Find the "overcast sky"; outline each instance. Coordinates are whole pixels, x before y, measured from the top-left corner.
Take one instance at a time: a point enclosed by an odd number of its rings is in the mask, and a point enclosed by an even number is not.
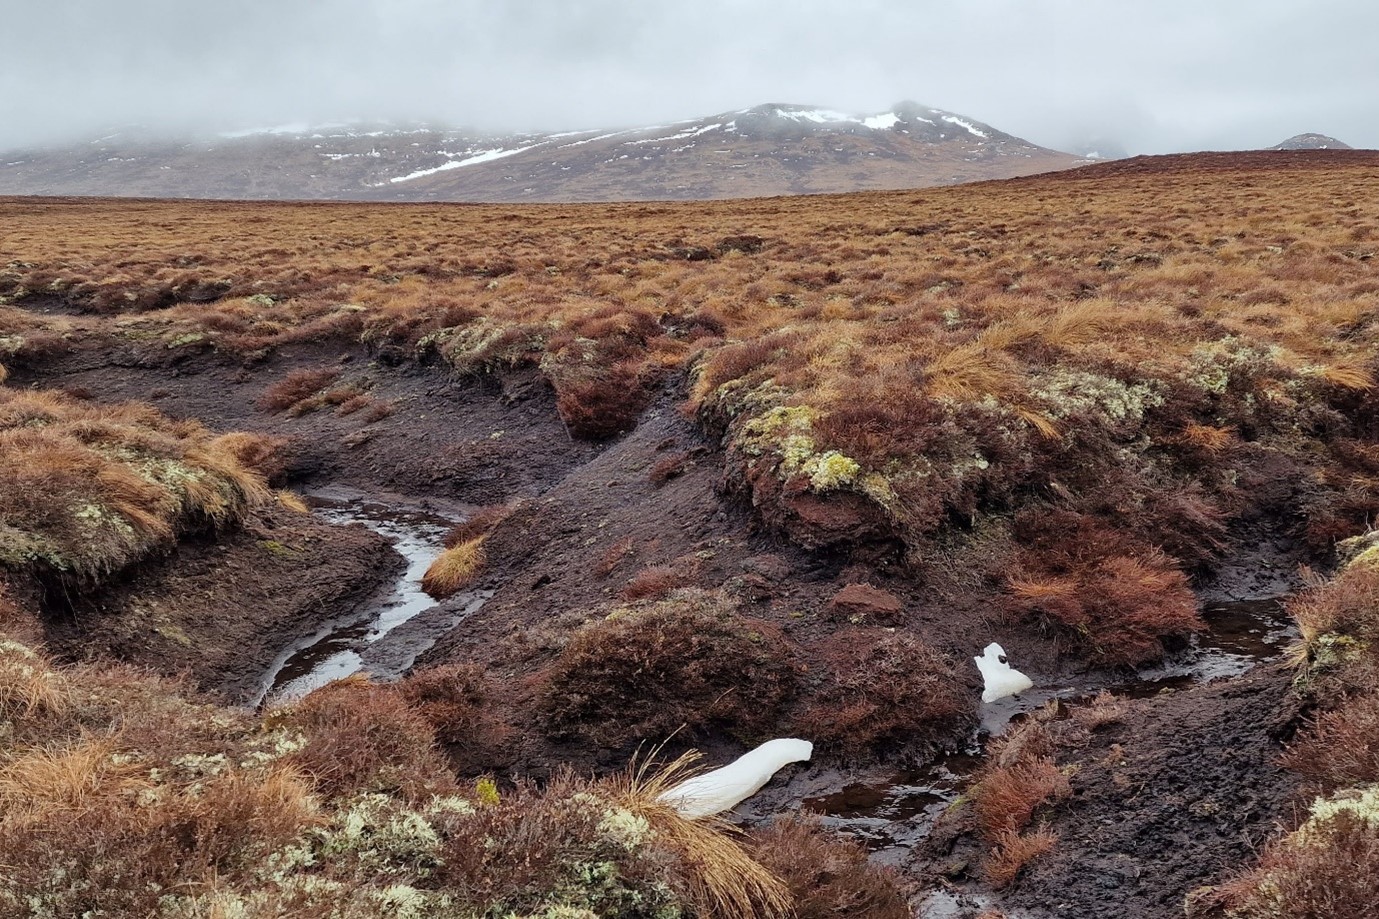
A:
[[[1039,143],[1064,149],[1089,138],[1108,138],[1132,153],[1261,147],[1308,130],[1330,134],[1355,146],[1379,147],[1379,3],[1369,0],[752,0],[42,0],[0,0],[5,47],[0,57],[0,149],[94,135],[108,126],[131,122],[172,129],[230,129],[350,119],[426,119],[487,129],[556,130],[663,123],[769,102],[802,103],[873,114],[904,98],[967,115]]]

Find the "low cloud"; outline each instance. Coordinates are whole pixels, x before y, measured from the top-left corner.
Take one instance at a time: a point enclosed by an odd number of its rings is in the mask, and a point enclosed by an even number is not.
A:
[[[974,0],[964,3],[703,1],[675,4],[628,0],[277,0],[223,0],[212,5],[163,0],[53,0],[6,11],[7,50],[0,62],[0,149],[71,139],[132,123],[170,132],[246,128],[293,122],[426,119],[490,130],[563,129],[660,123],[772,101],[817,104],[855,111],[880,111],[905,98],[960,112],[1045,145],[1066,148],[1092,138],[1117,142],[1131,153],[1264,146],[1305,130],[1332,134],[1355,146],[1379,147],[1379,60],[1370,47],[1379,29],[1379,7],[1362,2],[1108,2],[1093,4],[1071,0]]]

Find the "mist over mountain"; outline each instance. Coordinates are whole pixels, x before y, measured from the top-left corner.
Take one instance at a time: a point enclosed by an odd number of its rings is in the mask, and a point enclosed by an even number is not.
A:
[[[1047,149],[972,118],[912,102],[902,102],[881,113],[855,114],[795,104],[771,103],[676,123],[607,130],[495,134],[422,123],[287,124],[172,141],[135,125],[76,145],[0,153],[0,194],[218,198],[497,201],[588,201],[727,198],[922,187],[1023,175],[1073,167],[1089,159]]]

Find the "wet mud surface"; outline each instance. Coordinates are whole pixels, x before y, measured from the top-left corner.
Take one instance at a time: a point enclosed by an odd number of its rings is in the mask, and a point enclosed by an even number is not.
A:
[[[916,916],[974,916],[993,908],[1015,917],[1180,916],[1184,893],[1248,859],[1267,833],[1290,814],[1293,782],[1274,762],[1297,721],[1277,658],[1290,636],[1286,619],[1272,600],[1296,587],[1296,548],[1268,537],[1236,554],[1201,591],[1210,630],[1157,666],[1137,673],[1090,670],[1048,637],[992,614],[990,586],[935,565],[906,569],[896,561],[799,550],[755,526],[748,508],[723,497],[719,448],[674,410],[679,394],[668,391],[627,436],[603,445],[572,442],[555,416],[550,392],[532,377],[477,384],[413,365],[377,372],[374,393],[394,403],[393,415],[372,423],[323,411],[294,419],[254,408],[264,389],[294,369],[327,365],[368,370],[370,355],[317,347],[279,356],[253,369],[211,354],[172,364],[141,353],[78,352],[20,383],[86,388],[102,401],[136,397],[211,426],[279,434],[292,442],[291,485],[313,496],[313,517],[274,513],[219,542],[192,543],[79,606],[50,629],[53,646],[68,657],[109,655],[192,678],[248,704],[269,691],[290,695],[355,668],[391,680],[414,666],[477,662],[502,689],[499,715],[521,715],[544,667],[575,627],[605,609],[641,571],[661,565],[681,571],[685,585],[728,591],[747,615],[779,627],[802,663],[801,701],[781,722],[787,731],[848,641],[893,629],[915,634],[949,657],[975,700],[981,683],[969,657],[995,637],[1037,687],[1017,699],[981,708],[978,727],[857,765],[822,747],[812,764],[791,767],[734,815],[743,824],[799,809],[858,839],[913,887]],[[979,879],[983,851],[961,802],[988,738],[1049,700],[1077,706],[1103,688],[1129,699],[1127,715],[1057,757],[1074,770],[1074,796],[1048,815],[1060,844],[1007,891],[992,891]],[[414,588],[445,527],[479,505],[520,498],[517,510],[488,537],[489,565],[472,592],[435,603]],[[552,741],[518,723],[519,746],[498,765],[505,775],[539,779],[563,763],[580,770],[622,768],[627,752]],[[859,581],[886,590],[900,600],[901,612],[885,622],[836,616],[829,604],[845,586]],[[724,737],[698,744],[714,766],[743,752],[742,740]],[[652,481],[652,470],[672,456],[682,468],[667,481]],[[291,547],[291,555],[266,550],[269,542]]]
[[[332,680],[362,672],[383,681],[399,679],[419,655],[458,623],[460,618],[480,608],[488,593],[465,591],[452,614],[437,611],[438,603],[421,589],[421,578],[441,551],[445,533],[468,514],[453,508],[443,515],[432,502],[418,503],[394,496],[382,501],[351,488],[323,487],[305,495],[316,519],[338,527],[362,527],[383,537],[404,560],[406,566],[364,602],[351,618],[323,624],[314,634],[285,648],[269,668],[257,701],[296,699]]]
[[[1004,900],[1027,914],[1067,917],[1182,917],[1184,895],[1198,886],[1214,883],[1254,856],[1270,833],[1293,816],[1296,779],[1276,764],[1283,743],[1291,736],[1295,715],[1289,697],[1292,673],[1267,664],[1246,675],[1144,701],[1125,722],[1094,733],[1085,748],[1071,753],[1073,799],[1055,811],[1049,822],[1060,839],[1052,853],[1031,865],[1026,875]]]
[[[1203,610],[1209,631],[1195,638],[1191,646],[1160,665],[1130,674],[1112,672],[1083,674],[1063,686],[1040,686],[1019,695],[981,706],[981,723],[957,750],[944,753],[920,768],[895,770],[876,769],[853,775],[820,766],[803,771],[739,808],[738,815],[751,824],[797,801],[801,810],[817,815],[824,825],[856,838],[870,850],[874,861],[898,867],[905,866],[916,849],[921,848],[940,819],[960,802],[982,764],[986,743],[1003,734],[1012,721],[1021,719],[1055,699],[1066,708],[1086,704],[1103,689],[1125,700],[1150,700],[1177,694],[1183,698],[1262,667],[1268,672],[1297,633],[1278,599],[1210,604]]]
[[[52,602],[45,620],[49,648],[65,659],[115,659],[166,674],[187,676],[194,685],[237,702],[253,697],[265,665],[282,647],[315,630],[324,617],[353,615],[403,564],[384,538],[361,528],[340,528],[279,507],[260,511],[248,525],[214,539],[211,534],[182,542],[169,556],[144,563],[97,594],[78,594],[59,604]]]

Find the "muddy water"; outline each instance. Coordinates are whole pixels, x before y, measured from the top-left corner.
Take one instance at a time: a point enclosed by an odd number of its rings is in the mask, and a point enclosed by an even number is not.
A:
[[[940,758],[921,769],[873,777],[803,799],[803,809],[818,814],[825,825],[856,837],[872,851],[874,861],[898,865],[913,847],[929,833],[940,814],[958,799],[981,762],[986,741],[1003,733],[1010,723],[1056,698],[1074,703],[1089,698],[1104,688],[1122,696],[1142,698],[1244,673],[1258,664],[1278,658],[1296,634],[1278,599],[1209,604],[1202,612],[1209,628],[1190,648],[1154,668],[1142,670],[1129,677],[1094,673],[1072,685],[1041,687],[1035,673],[1036,689],[982,707],[982,722],[965,749]]]
[[[361,524],[387,538],[406,561],[405,570],[351,618],[326,622],[315,634],[284,649],[267,673],[254,704],[270,699],[295,699],[329,682],[362,671],[382,679],[397,679],[440,634],[481,605],[488,595],[476,591],[458,613],[439,615],[437,602],[421,590],[421,577],[443,549],[442,541],[447,531],[463,518],[461,514],[445,515],[426,508],[381,501],[344,489],[328,489],[305,496],[317,517],[334,524]]]

